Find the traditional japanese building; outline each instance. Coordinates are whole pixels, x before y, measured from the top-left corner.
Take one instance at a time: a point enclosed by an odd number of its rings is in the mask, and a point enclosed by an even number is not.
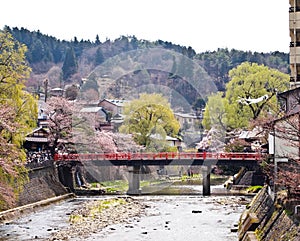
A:
[[[123,113],[124,104],[128,102],[125,100],[108,99],[104,99],[99,102],[98,106],[100,106],[104,108],[108,111],[112,113],[112,117],[113,117],[118,114],[119,115]]]
[[[48,150],[49,148],[49,142],[48,138],[49,134],[48,130],[42,127],[38,127],[26,136],[25,139],[24,148],[29,151],[39,151]]]

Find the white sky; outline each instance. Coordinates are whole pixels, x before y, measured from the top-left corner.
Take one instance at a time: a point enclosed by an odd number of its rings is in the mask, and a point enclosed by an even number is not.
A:
[[[227,48],[247,51],[248,50],[262,52],[280,51],[289,53],[289,23],[288,16],[289,0],[154,0],[72,0],[6,0],[1,2],[0,29],[6,25],[13,27],[24,27],[31,31],[38,30],[42,33],[50,35],[60,39],[70,40],[75,38],[94,41],[97,34],[102,42],[107,38],[113,40],[123,35],[134,35],[139,39],[154,41],[159,39],[184,46],[190,46],[198,52],[220,48]]]

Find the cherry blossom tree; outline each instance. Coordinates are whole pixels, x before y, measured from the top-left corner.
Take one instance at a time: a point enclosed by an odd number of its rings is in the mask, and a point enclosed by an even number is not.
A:
[[[116,144],[114,140],[114,136],[112,132],[104,131],[97,131],[97,132],[95,136],[95,141],[96,147],[98,150],[98,152],[110,153],[114,153],[117,152],[117,148]]]
[[[120,133],[113,133],[114,142],[115,142],[117,149],[118,152],[139,152],[144,150],[146,149],[142,146],[137,144],[134,140],[132,136],[132,135]]]
[[[143,147],[135,143],[131,135],[119,133],[115,133],[107,131],[97,131],[95,137],[95,142],[96,146],[100,152],[108,153],[125,152],[138,152],[144,149]]]
[[[58,151],[66,152],[73,151],[80,153],[97,153],[120,152],[135,152],[140,151],[142,147],[136,144],[133,140],[131,135],[97,130],[97,118],[91,114],[80,112],[82,104],[72,102],[60,97],[51,97],[47,103],[47,108],[46,112],[49,117],[49,136],[51,149],[53,154]]]
[[[271,125],[265,125],[265,128],[269,130],[273,137],[274,143],[274,156],[265,161],[263,164],[264,169],[268,176],[271,181],[275,182],[275,186],[285,188],[288,190],[289,198],[300,192],[300,161],[299,157],[300,153],[300,112],[289,115],[287,115],[279,119],[274,120]]]
[[[47,105],[46,113],[48,116],[49,120],[48,126],[49,130],[49,134],[50,146],[52,154],[54,154],[58,149],[65,150],[67,143],[71,143],[72,133],[72,116],[74,111],[72,102],[67,101],[64,97],[52,97],[48,100]]]
[[[0,211],[11,207],[15,204],[18,192],[21,188],[23,183],[27,180],[26,171],[24,164],[26,159],[26,155],[24,151],[18,147],[18,145],[11,142],[9,137],[16,133],[20,125],[15,120],[16,114],[12,107],[5,105],[0,104]]]
[[[90,130],[84,133],[82,131],[81,133],[74,131],[73,134],[72,143],[74,143],[74,149],[79,153],[107,153],[130,152],[139,152],[145,149],[136,143],[133,139],[132,135],[120,133],[114,133],[110,131],[102,131],[96,130],[90,133]],[[85,132],[86,130],[89,128],[85,128]]]

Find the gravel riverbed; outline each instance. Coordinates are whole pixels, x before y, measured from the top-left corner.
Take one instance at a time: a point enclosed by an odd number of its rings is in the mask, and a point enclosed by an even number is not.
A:
[[[99,209],[99,200],[89,201],[69,214],[69,225],[52,234],[47,240],[64,240],[75,241],[84,239],[85,241],[102,240],[123,240],[185,240],[207,240],[218,241],[237,240],[237,226],[239,217],[245,206],[251,199],[243,197],[221,197],[177,196],[145,196],[143,197],[121,197],[111,199],[112,205]]]
[[[138,217],[146,212],[143,211],[147,206],[138,200],[133,199],[129,197],[121,197],[119,198],[114,198],[107,201],[100,200],[96,200],[85,203],[82,207],[73,211],[70,215],[70,225],[66,228],[64,228],[53,234],[51,236],[48,240],[52,241],[57,240],[84,239],[88,237],[93,233],[97,233],[104,228],[110,225],[118,223],[123,223],[134,217]]]
[[[59,240],[78,241],[93,241],[98,240],[105,241],[131,241],[142,240],[187,241],[191,240],[220,241],[230,241],[237,240],[237,233],[236,233],[238,221],[247,204],[251,201],[251,197],[237,196],[216,196],[204,197],[201,195],[145,195],[130,197],[125,195],[118,196],[79,197],[54,204],[32,213],[8,222],[0,226],[0,241],[30,240],[49,241]]]

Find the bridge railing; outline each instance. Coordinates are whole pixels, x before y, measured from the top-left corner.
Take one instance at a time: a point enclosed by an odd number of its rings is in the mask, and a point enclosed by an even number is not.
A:
[[[158,153],[94,153],[96,154],[91,153],[69,154],[58,154],[58,153],[54,155],[54,161],[74,161],[105,160],[122,160],[126,161],[135,160],[171,160],[175,159],[180,160],[185,160],[189,159],[191,160],[195,159],[210,160],[261,160],[262,158],[261,153],[231,153],[219,152],[221,153],[203,152],[190,153],[182,152],[162,152]]]

